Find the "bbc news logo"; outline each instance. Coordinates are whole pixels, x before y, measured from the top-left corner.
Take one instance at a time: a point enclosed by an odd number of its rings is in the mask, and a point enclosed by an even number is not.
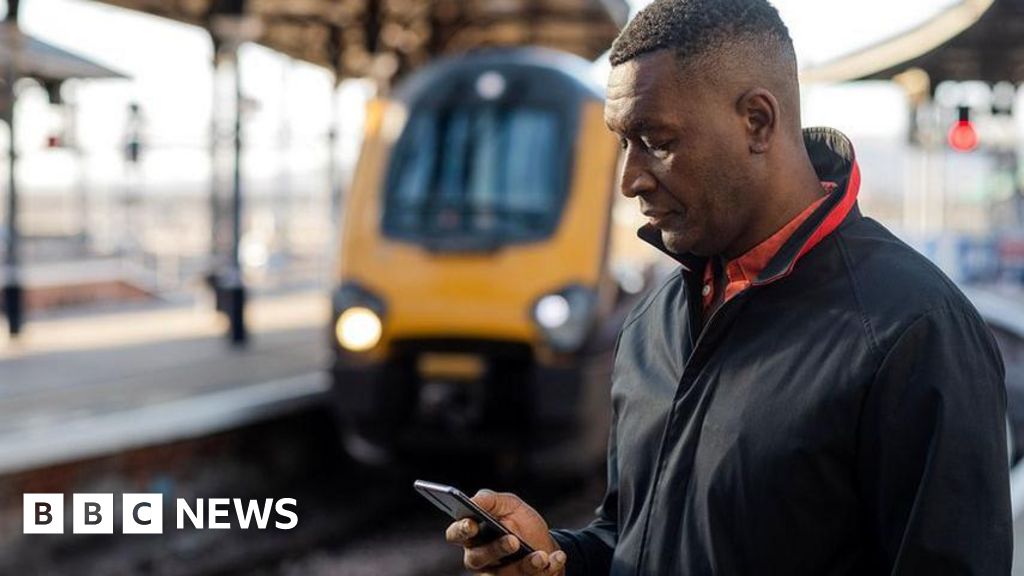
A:
[[[293,498],[253,500],[221,498],[198,499],[193,503],[179,497],[175,502],[176,529],[181,530],[188,526],[197,529],[266,529],[272,525],[276,529],[289,530],[297,527],[298,519],[296,511],[297,501]],[[121,495],[121,534],[163,534],[163,494],[132,493]],[[23,534],[63,534],[65,527],[64,495],[53,493],[25,493],[23,497]],[[72,529],[74,534],[114,534],[114,494],[72,494]]]

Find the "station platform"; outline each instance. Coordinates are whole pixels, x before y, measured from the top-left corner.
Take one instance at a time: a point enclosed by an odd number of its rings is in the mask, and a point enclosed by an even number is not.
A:
[[[226,320],[212,310],[188,306],[154,305],[136,306],[134,310],[30,320],[20,339],[0,342],[0,475],[211,434],[275,416],[321,401],[328,388],[326,374],[329,301],[325,293],[311,291],[253,298],[246,314],[251,340],[246,348],[232,348],[225,337]]]

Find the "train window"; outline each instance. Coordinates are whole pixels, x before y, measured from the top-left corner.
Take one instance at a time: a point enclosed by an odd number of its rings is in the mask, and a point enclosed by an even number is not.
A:
[[[396,147],[390,169],[384,217],[384,230],[387,235],[411,239],[486,237],[497,242],[512,242],[543,238],[553,232],[565,194],[564,190],[570,164],[569,149],[560,115],[556,110],[523,106],[479,105],[438,110],[422,109],[413,114]]]

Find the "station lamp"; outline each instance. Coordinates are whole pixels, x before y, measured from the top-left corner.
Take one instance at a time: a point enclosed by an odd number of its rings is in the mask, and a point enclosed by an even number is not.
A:
[[[973,123],[970,119],[970,108],[966,106],[960,106],[958,109],[958,119],[949,130],[948,135],[948,143],[953,150],[960,152],[969,152],[975,149],[979,143],[979,138]]]

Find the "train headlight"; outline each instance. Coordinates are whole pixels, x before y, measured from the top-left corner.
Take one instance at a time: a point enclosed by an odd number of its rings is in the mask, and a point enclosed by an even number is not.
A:
[[[373,311],[367,308],[357,306],[345,310],[338,318],[335,325],[335,334],[340,346],[352,351],[361,352],[369,350],[376,346],[380,341],[382,333],[382,323],[380,317]]]
[[[550,346],[559,352],[567,353],[576,351],[582,346],[592,325],[595,306],[595,296],[593,291],[581,286],[571,286],[558,292],[545,295],[537,300],[532,311],[534,320],[546,338]]]
[[[333,297],[333,305],[335,317],[334,334],[336,341],[343,349],[354,352],[363,352],[371,350],[380,343],[383,332],[383,319],[386,311],[383,302],[371,292],[356,283],[348,282],[335,291]]]
[[[562,294],[553,294],[542,297],[535,306],[535,316],[538,323],[544,328],[550,330],[557,329],[565,325],[571,316],[571,311],[569,302]]]

